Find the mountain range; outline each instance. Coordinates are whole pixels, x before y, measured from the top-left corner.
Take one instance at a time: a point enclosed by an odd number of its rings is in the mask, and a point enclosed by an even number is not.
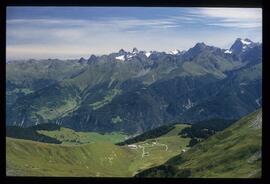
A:
[[[103,133],[116,131],[136,135],[157,127],[174,122],[183,122],[194,123],[206,120],[221,119],[228,120],[237,119],[261,107],[262,95],[262,44],[252,42],[251,40],[238,38],[229,49],[224,49],[199,43],[186,51],[175,50],[169,53],[153,51],[148,52],[139,50],[135,48],[130,52],[122,49],[118,52],[100,56],[92,55],[88,59],[70,60],[49,59],[45,60],[8,61],[6,65],[6,125],[13,125],[24,127],[46,123],[53,123],[79,131],[93,131]]]

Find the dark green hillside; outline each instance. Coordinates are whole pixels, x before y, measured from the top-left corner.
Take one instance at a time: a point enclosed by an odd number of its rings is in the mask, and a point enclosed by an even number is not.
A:
[[[43,123],[45,124],[40,124],[25,128],[17,126],[7,126],[6,129],[6,136],[12,138],[29,140],[48,143],[59,144],[78,145],[80,144],[93,143],[97,141],[105,141],[113,143],[122,142],[127,136],[127,135],[120,132],[115,132],[108,134],[101,134],[94,132],[77,132],[71,129],[65,128],[60,126],[60,125],[48,123]]]
[[[234,120],[229,120],[215,119],[211,119],[213,120],[209,120],[198,122],[197,122],[191,125],[191,127],[184,128],[179,134],[182,137],[187,137],[191,138],[189,145],[191,147],[205,139],[206,139],[210,136],[215,134],[216,132],[224,130],[226,128],[236,121]]]
[[[200,99],[196,105],[186,111],[181,115],[182,121],[189,122],[201,120],[214,119],[238,119],[243,116],[253,111],[262,105],[257,101],[261,99],[262,91],[261,87],[262,85],[261,76],[262,78],[262,68],[260,63],[255,65],[246,67],[240,70],[233,71],[227,74],[228,77],[215,83],[211,83],[203,88],[196,90],[196,93],[193,93],[196,98]]]
[[[202,129],[204,128],[215,131],[221,131],[228,127],[235,122],[236,122],[236,120],[220,119],[212,119],[208,120],[202,121],[192,123],[191,127],[195,129]]]
[[[6,110],[8,114],[17,114],[13,116],[7,116],[7,122],[13,122],[12,125],[18,125],[26,127],[34,124],[47,123],[51,123],[49,122],[55,120],[60,117],[61,117],[77,108],[80,102],[80,97],[78,96],[79,90],[73,86],[63,86],[57,83],[44,88],[33,93],[28,94],[21,98],[17,99],[15,103],[9,108]],[[54,121],[53,123],[59,123]]]
[[[238,178],[261,177],[261,166],[262,122],[262,110],[260,109],[244,117],[223,131],[216,134],[210,137],[206,140],[196,145],[186,152],[172,158],[162,165],[144,171],[136,175],[136,177],[190,177],[195,178],[199,177],[208,178],[227,178],[234,177]]]
[[[142,141],[146,141],[144,140],[156,138],[167,133],[176,127],[173,126],[175,125],[165,125],[160,127],[159,127],[152,130],[146,132],[137,136],[124,141],[124,142],[117,143],[117,145],[123,145],[136,143]]]
[[[9,137],[21,139],[31,140],[41,142],[52,143],[57,144],[61,144],[62,142],[54,138],[38,133],[37,130],[55,130],[60,129],[60,126],[51,124],[44,124],[42,125],[25,128],[20,127],[16,126],[7,126],[6,129],[6,136]]]
[[[75,60],[70,60],[66,61],[56,59],[40,60],[35,60],[31,59],[26,61],[14,61],[6,63],[6,95],[7,99],[6,102],[7,106],[11,105],[19,98],[51,85],[56,83],[66,78],[68,78],[81,71],[86,66],[79,63]]]
[[[60,141],[65,145],[78,145],[82,144],[93,143],[99,141],[104,141],[114,143],[122,142],[129,135],[124,134],[120,132],[116,132],[104,134],[100,134],[96,132],[78,132],[68,128],[61,127],[60,129],[56,130],[38,130],[37,132],[40,134],[51,137]]]

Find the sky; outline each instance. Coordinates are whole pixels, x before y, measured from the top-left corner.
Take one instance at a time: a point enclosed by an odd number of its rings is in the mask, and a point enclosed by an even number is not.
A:
[[[6,52],[7,60],[32,59],[46,59],[51,58],[68,59],[89,58],[90,54],[100,55],[118,51],[123,48],[124,50],[129,51],[135,47],[139,50],[151,51],[152,50],[168,52],[175,49],[186,50],[192,47],[198,42],[204,42],[205,44],[215,46],[226,49],[230,47],[237,38],[248,38],[255,42],[262,42],[262,9],[258,8],[200,8],[158,7],[7,7],[6,32]]]

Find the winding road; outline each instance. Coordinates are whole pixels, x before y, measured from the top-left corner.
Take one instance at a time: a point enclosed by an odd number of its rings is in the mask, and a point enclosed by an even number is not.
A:
[[[148,143],[142,144],[143,145],[138,145],[139,148],[142,148],[142,158],[145,156],[149,156],[149,152],[147,152],[145,151],[145,147],[149,147],[160,146],[165,146],[165,151],[169,150],[168,149],[168,146],[166,144],[162,144],[157,141],[157,138],[154,143],[153,141],[152,144],[148,146]]]

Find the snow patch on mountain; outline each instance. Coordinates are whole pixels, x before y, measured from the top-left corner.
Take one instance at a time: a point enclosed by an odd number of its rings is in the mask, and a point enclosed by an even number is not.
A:
[[[231,53],[233,52],[229,50],[225,50],[224,53],[232,54]]]
[[[123,61],[125,61],[125,55],[123,55],[115,57],[115,59]]]
[[[151,52],[146,52],[145,54],[147,58],[153,53]]]
[[[135,56],[136,55],[130,54],[128,54],[127,57],[129,59]]]
[[[180,53],[180,51],[176,49],[168,52],[170,53],[168,54],[176,55]]]
[[[246,40],[241,39],[241,41],[244,45],[248,45],[252,43],[248,40],[246,39],[244,39]]]

